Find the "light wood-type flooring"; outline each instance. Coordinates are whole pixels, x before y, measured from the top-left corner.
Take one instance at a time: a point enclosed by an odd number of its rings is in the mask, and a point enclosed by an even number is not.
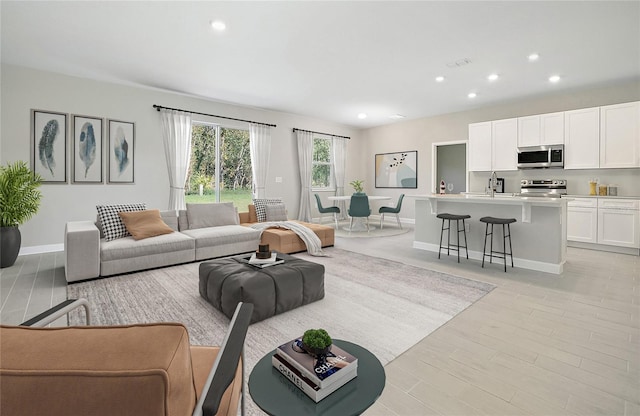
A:
[[[569,248],[564,273],[560,276],[510,268],[505,274],[500,264],[494,264],[482,269],[478,261],[463,259],[459,265],[454,256],[437,259],[437,254],[412,248],[413,231],[402,235],[380,238],[337,238],[337,247],[491,283],[498,287],[386,366],[387,382],[382,396],[365,414],[370,416],[419,415],[640,415],[640,257]],[[66,295],[62,253],[21,256],[15,266],[0,271],[0,323],[17,324],[64,299]]]

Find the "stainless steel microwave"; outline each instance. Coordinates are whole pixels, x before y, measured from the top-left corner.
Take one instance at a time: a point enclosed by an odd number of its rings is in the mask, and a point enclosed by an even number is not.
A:
[[[519,169],[540,168],[563,168],[564,164],[564,145],[544,145],[540,146],[519,147],[517,150],[518,154],[517,157],[518,161],[517,166]]]

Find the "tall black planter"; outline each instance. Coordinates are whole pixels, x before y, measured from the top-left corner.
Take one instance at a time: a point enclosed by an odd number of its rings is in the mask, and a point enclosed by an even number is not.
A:
[[[0,267],[3,268],[12,266],[16,261],[21,245],[21,234],[17,226],[12,227],[0,227]]]

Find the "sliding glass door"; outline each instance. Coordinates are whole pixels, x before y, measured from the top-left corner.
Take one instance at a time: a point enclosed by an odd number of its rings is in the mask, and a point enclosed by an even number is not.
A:
[[[228,128],[215,124],[194,123],[192,127],[191,162],[186,187],[186,203],[233,202],[239,211],[246,211],[248,204],[252,204],[252,177],[249,141],[249,131],[240,129]]]

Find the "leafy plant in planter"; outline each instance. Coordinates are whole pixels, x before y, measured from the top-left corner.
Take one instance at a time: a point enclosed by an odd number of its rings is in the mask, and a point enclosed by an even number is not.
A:
[[[329,351],[332,344],[332,340],[326,330],[322,329],[310,329],[305,331],[302,338],[303,348],[308,352],[312,354],[317,355],[325,354]]]
[[[363,186],[364,180],[354,180],[349,183],[354,189],[356,193],[362,193],[364,189]]]
[[[39,189],[42,179],[39,175],[32,172],[24,161],[17,161],[13,164],[9,163],[5,166],[0,166],[0,244],[1,248],[0,267],[8,267],[14,264],[19,252],[21,243],[21,236],[18,226],[24,223],[37,213],[42,195]]]

